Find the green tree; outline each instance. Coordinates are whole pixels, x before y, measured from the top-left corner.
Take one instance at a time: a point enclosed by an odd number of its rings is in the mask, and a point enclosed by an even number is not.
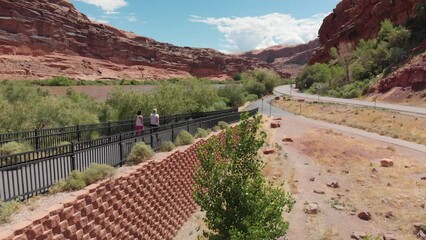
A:
[[[284,210],[291,211],[294,201],[290,194],[284,192],[279,188],[267,183],[261,172],[264,164],[257,153],[265,141],[266,134],[259,131],[260,119],[259,115],[250,120],[246,114],[242,121],[235,129],[229,128],[225,131],[224,141],[217,138],[210,139],[207,143],[199,148],[197,152],[201,162],[201,166],[198,170],[195,177],[196,187],[194,195],[196,201],[206,213],[205,222],[210,230],[204,234],[211,239],[273,239],[285,235],[289,223],[283,220],[282,214]]]

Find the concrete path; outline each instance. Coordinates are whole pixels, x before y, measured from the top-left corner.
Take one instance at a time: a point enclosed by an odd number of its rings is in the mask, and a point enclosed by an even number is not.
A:
[[[318,95],[313,95],[309,94],[301,93],[296,89],[294,89],[294,84],[292,89],[288,84],[283,86],[279,86],[274,89],[274,94],[278,95],[282,95],[284,94],[292,96],[298,98],[317,101],[326,102],[344,104],[356,105],[361,106],[376,107],[395,111],[408,113],[422,115],[426,116],[426,108],[409,106],[394,104],[385,103],[379,102],[376,103],[368,101],[352,99],[347,99],[328,97],[320,96],[318,99]]]
[[[259,108],[259,112],[265,115],[270,116],[268,115],[279,117],[286,117],[313,124],[321,127],[325,127],[336,130],[349,133],[354,134],[372,139],[381,141],[387,143],[393,144],[414,150],[422,153],[426,153],[426,146],[419,144],[407,141],[384,136],[374,133],[369,132],[362,130],[353,128],[346,126],[334,124],[318,120],[315,120],[296,115],[270,105],[270,101],[273,100],[274,96],[264,97],[263,101],[258,100],[250,104],[247,108],[248,111],[255,108]],[[282,123],[285,124],[285,122]]]

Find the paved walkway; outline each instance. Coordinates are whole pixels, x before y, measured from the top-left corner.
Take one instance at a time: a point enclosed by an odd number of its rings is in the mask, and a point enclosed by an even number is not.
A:
[[[404,112],[412,114],[425,115],[426,117],[426,108],[409,106],[394,104],[385,103],[379,102],[376,103],[368,101],[352,99],[347,99],[327,97],[321,96],[318,99],[318,95],[314,95],[301,93],[296,89],[290,87],[290,85],[286,85],[282,86],[279,86],[274,89],[274,93],[277,95],[281,95],[283,94],[290,95],[294,97],[299,98],[318,101],[325,102],[345,104],[356,105],[362,106],[375,107],[392,110],[400,112]]]
[[[250,104],[247,108],[248,111],[255,108],[259,108],[259,112],[266,116],[285,117],[295,119],[306,122],[323,127],[325,127],[336,130],[349,133],[354,134],[368,138],[381,141],[387,143],[393,144],[414,150],[424,153],[426,153],[426,146],[419,144],[407,141],[384,136],[374,133],[369,132],[362,130],[353,128],[346,126],[334,124],[318,120],[315,120],[296,115],[270,105],[269,102],[273,100],[274,96],[264,97],[264,100],[258,100]]]

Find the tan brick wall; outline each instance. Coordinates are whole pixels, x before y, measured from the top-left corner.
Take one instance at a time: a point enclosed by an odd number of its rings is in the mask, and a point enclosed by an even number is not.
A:
[[[205,141],[200,141],[183,152],[176,152],[161,161],[152,161],[142,165],[130,174],[89,186],[81,191],[74,193],[72,197],[63,201],[60,205],[53,206],[44,213],[35,214],[31,221],[22,222],[14,227],[12,231],[0,233],[0,239],[34,239],[38,240],[61,239],[151,239],[156,240],[173,239],[179,229],[196,210],[196,205],[192,197],[194,182],[192,176],[199,162],[195,152],[196,147]]]

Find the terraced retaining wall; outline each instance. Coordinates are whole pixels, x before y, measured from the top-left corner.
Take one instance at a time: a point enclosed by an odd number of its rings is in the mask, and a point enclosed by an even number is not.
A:
[[[195,149],[206,141],[201,140],[183,152],[177,151],[161,161],[151,161],[140,166],[131,173],[90,186],[81,191],[74,193],[73,197],[62,202],[41,213],[35,214],[31,221],[21,222],[10,231],[0,233],[0,239],[17,240],[34,239],[38,240],[61,239],[142,239],[157,240],[172,239],[180,228],[196,210],[196,205],[192,197],[194,182],[192,176],[199,163]]]

